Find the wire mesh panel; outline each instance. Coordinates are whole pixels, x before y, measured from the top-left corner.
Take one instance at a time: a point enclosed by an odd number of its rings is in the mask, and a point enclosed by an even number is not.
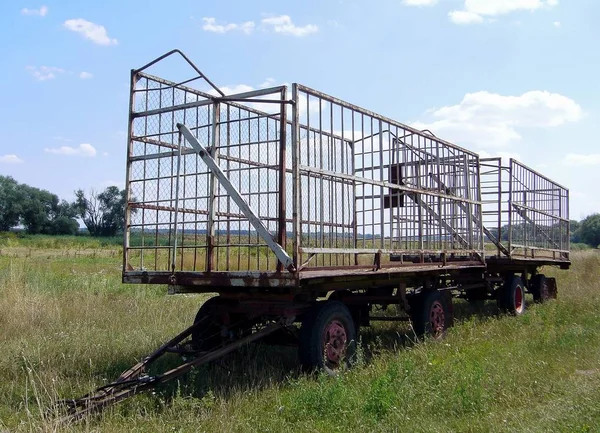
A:
[[[303,266],[337,266],[373,263],[373,254],[383,253],[395,255],[410,254],[436,254],[465,255],[483,252],[479,174],[479,165],[477,155],[434,137],[307,87],[298,85],[294,98],[297,102],[297,141],[298,187],[302,192],[297,203],[299,218],[297,228]]]
[[[497,157],[495,158],[484,158],[480,159],[480,177],[482,201],[482,210],[483,226],[485,235],[486,251],[490,251],[496,248],[498,256],[509,255],[507,247],[509,234],[509,194],[510,190],[509,185],[509,168],[502,165],[502,158]]]
[[[273,253],[252,228],[248,220],[194,150],[179,134],[177,123],[185,124],[217,161],[227,177],[274,237],[285,247],[286,243],[285,199],[285,145],[287,137],[285,115],[285,88],[279,87],[258,92],[260,97],[269,96],[268,100],[253,99],[245,95],[221,98],[143,73],[138,73],[133,92],[131,115],[132,122],[128,158],[128,235],[126,239],[126,267],[130,270],[177,271],[198,271],[276,270],[278,262]]]
[[[130,128],[127,164],[127,198],[124,272],[131,282],[148,282],[152,274],[158,281],[184,285],[298,286],[307,270],[350,269],[367,265],[379,268],[386,260],[413,263],[477,260],[479,266],[485,263],[484,237],[501,256],[565,256],[569,249],[568,190],[513,160],[505,168],[499,158],[479,159],[478,155],[434,136],[431,132],[418,130],[300,84],[292,84],[292,97],[288,100],[285,86],[254,90],[234,95],[225,95],[182,54],[197,75],[191,79],[174,83],[141,71],[178,51],[173,51],[132,73]],[[205,92],[187,86],[199,78],[212,88]]]
[[[520,255],[534,257],[551,256],[558,259],[557,254],[567,254],[570,248],[568,194],[568,190],[555,182],[545,177],[515,160],[511,159],[509,165],[510,181],[509,206],[510,210],[509,217],[509,243],[512,256]]]

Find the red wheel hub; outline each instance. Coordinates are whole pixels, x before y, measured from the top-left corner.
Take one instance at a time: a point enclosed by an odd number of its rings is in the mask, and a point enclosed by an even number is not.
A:
[[[442,305],[439,301],[435,301],[431,307],[429,316],[431,328],[431,333],[435,336],[439,336],[444,331],[445,327],[445,316],[444,309]]]
[[[515,310],[517,313],[521,313],[523,309],[523,291],[522,287],[518,286],[517,287],[515,293]]]
[[[328,362],[337,365],[340,361],[344,353],[345,345],[346,347],[347,335],[344,325],[339,321],[333,320],[325,327],[323,335],[323,345],[327,363]]]

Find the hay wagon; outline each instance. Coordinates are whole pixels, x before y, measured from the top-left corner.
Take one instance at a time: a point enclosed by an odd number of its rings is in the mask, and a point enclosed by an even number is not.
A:
[[[334,371],[352,359],[359,328],[377,320],[410,321],[416,334],[442,335],[452,321],[452,299],[459,296],[472,300],[496,299],[500,308],[515,315],[524,313],[526,292],[539,302],[556,295],[556,282],[540,273],[542,265],[569,269],[569,190],[514,159],[485,158],[445,140],[301,84],[263,88],[225,95],[182,52],[175,50],[132,72],[126,162],[127,203],[122,278],[124,283],[165,285],[170,293],[212,293],[216,294],[201,306],[190,327],[107,386],[71,404],[79,412],[98,407],[169,380],[204,362],[211,361],[243,345],[260,339],[298,345],[299,362],[306,368]],[[163,353],[176,351],[189,357],[180,367],[155,377],[145,376],[144,369]],[[193,76],[172,81],[149,73],[179,56]],[[381,314],[390,305],[395,314]]]

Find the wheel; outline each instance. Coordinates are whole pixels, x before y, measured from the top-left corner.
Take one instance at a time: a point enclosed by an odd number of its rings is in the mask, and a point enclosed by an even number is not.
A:
[[[351,298],[355,296],[350,290],[343,289],[341,290],[333,291],[327,298],[328,301],[340,301],[348,308],[350,312],[355,325],[355,335],[358,335],[360,326],[369,326],[368,318],[369,316],[369,308],[367,304],[352,304],[348,305]]]
[[[513,315],[522,315],[525,311],[525,291],[521,278],[515,275],[512,275],[506,279],[505,283],[498,293],[498,304],[501,309]]]
[[[333,375],[343,368],[351,365],[356,349],[356,328],[351,314],[348,308],[340,301],[324,301],[316,304],[306,315],[302,321],[299,336],[299,359],[304,370],[321,370]]]
[[[451,309],[449,304],[452,300],[444,296],[439,291],[435,290],[420,294],[412,309],[412,313],[411,317],[413,324],[413,328],[417,336],[429,335],[436,339],[442,338],[451,325],[452,319]]]
[[[192,344],[195,350],[202,351],[209,351],[216,348],[222,343],[221,330],[221,321],[219,320],[217,308],[227,302],[218,296],[216,296],[207,300],[202,304],[195,317],[194,324],[201,322],[192,332],[191,336]]]
[[[551,298],[550,290],[550,286],[547,278],[542,274],[537,274],[530,280],[530,290],[533,295],[534,301],[539,303],[543,303]]]

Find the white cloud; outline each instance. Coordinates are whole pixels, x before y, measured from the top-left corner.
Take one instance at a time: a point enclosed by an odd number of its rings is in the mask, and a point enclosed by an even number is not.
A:
[[[312,33],[318,32],[318,27],[312,24],[308,24],[304,26],[296,26],[292,21],[291,17],[287,15],[282,15],[278,16],[270,17],[261,20],[262,24],[277,33],[288,34],[293,36],[302,37]]]
[[[318,31],[318,27],[312,24],[308,24],[304,26],[298,26],[293,23],[291,18],[287,15],[282,15],[264,18],[260,22],[260,28],[265,31],[269,31],[301,37]],[[228,32],[239,31],[245,34],[250,35],[258,27],[254,21],[248,21],[240,23],[218,23],[216,18],[212,17],[202,17],[203,24],[201,28],[205,31],[223,34]]]
[[[81,18],[76,19],[70,19],[65,21],[63,25],[67,29],[81,34],[85,38],[90,40],[96,44],[106,46],[111,45],[115,45],[118,43],[117,39],[111,38],[108,35],[104,26],[91,22]]]
[[[221,86],[218,88],[227,96],[256,90],[255,87],[245,84],[235,84],[237,85]],[[270,103],[265,103],[254,102],[245,104],[251,108],[269,113],[273,113],[278,112],[280,106]],[[259,86],[263,88],[275,85],[274,80],[270,82],[268,78],[266,81]],[[266,96],[253,98],[256,99],[273,99],[275,95],[268,95]],[[217,90],[211,89],[206,92],[219,97]],[[263,86],[268,82],[269,86]]]
[[[253,90],[255,89],[251,86],[244,84],[236,84],[238,85],[228,86],[224,86],[220,87],[220,89],[226,96],[241,93],[248,92]],[[214,95],[217,96],[217,92],[213,89],[208,92]]]
[[[58,148],[45,148],[44,150],[49,153],[64,155],[69,155],[89,157],[94,157],[97,152],[95,148],[90,144],[86,143],[82,143],[78,147],[62,146]]]
[[[543,8],[557,6],[558,0],[464,0],[463,10],[454,10],[448,13],[450,20],[457,24],[462,24],[479,23],[483,21],[485,17],[492,17],[522,10],[529,11],[534,11]]]
[[[513,152],[500,151],[488,152],[484,150],[480,150],[476,152],[480,158],[493,158],[500,157],[502,160],[502,164],[508,164],[510,158],[515,159],[522,162],[521,154]]]
[[[66,74],[70,75],[74,75],[74,71],[68,71],[58,67],[41,66],[39,67],[31,66],[27,66],[25,69],[30,72],[35,79],[39,81],[45,81],[49,80],[54,79],[59,75]],[[84,71],[77,74],[80,79],[91,79],[93,76],[93,74]]]
[[[475,13],[467,11],[449,11],[449,17],[452,22],[456,24],[462,25],[480,23],[484,21],[483,17]]]
[[[279,86],[286,86],[288,100],[291,96],[291,86],[287,83],[277,83],[274,78],[269,77],[262,83],[256,87],[246,84],[238,84],[218,87],[226,96],[234,95],[240,93],[247,92],[263,88]],[[251,102],[243,104],[254,109],[266,112],[271,114],[278,113],[280,108],[278,104],[272,103]],[[299,111],[301,116],[305,115],[307,111],[307,100],[304,94],[300,93],[299,98]],[[319,108],[317,99],[312,98],[308,108],[312,112],[316,112]],[[278,99],[280,94],[269,94],[271,95],[260,96],[252,99]],[[215,96],[220,96],[217,91],[211,88],[205,92]],[[322,107],[324,111],[327,106],[327,102],[322,102]],[[193,95],[188,102],[196,101]],[[288,115],[291,116],[292,109],[288,108]]]
[[[33,15],[38,16],[42,16],[43,17],[47,15],[48,11],[48,7],[43,5],[38,9],[32,9],[24,8],[21,10],[21,14],[26,15],[32,16]]]
[[[432,6],[436,4],[438,0],[403,0],[402,4],[409,6]]]
[[[419,129],[428,129],[438,136],[457,142],[485,148],[494,148],[503,147],[522,138],[518,129],[527,128],[543,128],[560,126],[565,123],[579,121],[584,115],[582,108],[573,100],[560,94],[543,91],[530,91],[518,96],[505,96],[484,91],[466,94],[460,104],[430,110],[431,121],[417,122],[412,125]]]
[[[19,164],[25,162],[15,154],[8,154],[6,155],[0,156],[0,163],[11,164]]]
[[[40,66],[42,67],[27,66],[25,69],[29,71],[36,80],[40,81],[44,81],[56,78],[57,75],[65,73],[65,70],[61,68],[56,67]]]
[[[235,30],[241,31],[243,33],[247,34],[251,34],[255,28],[255,24],[253,21],[249,21],[238,24],[234,23],[217,24],[216,18],[212,17],[203,17],[202,19],[204,23],[202,27],[205,31],[213,32],[218,33],[224,33]]]
[[[276,81],[274,78],[268,77],[263,83],[258,86],[261,88],[266,88],[270,87],[274,85]]]
[[[565,160],[567,165],[576,166],[600,165],[600,153],[592,154],[580,154],[568,153]]]
[[[559,27],[561,27],[561,23],[559,21],[555,21],[554,20],[553,25],[558,28]]]

